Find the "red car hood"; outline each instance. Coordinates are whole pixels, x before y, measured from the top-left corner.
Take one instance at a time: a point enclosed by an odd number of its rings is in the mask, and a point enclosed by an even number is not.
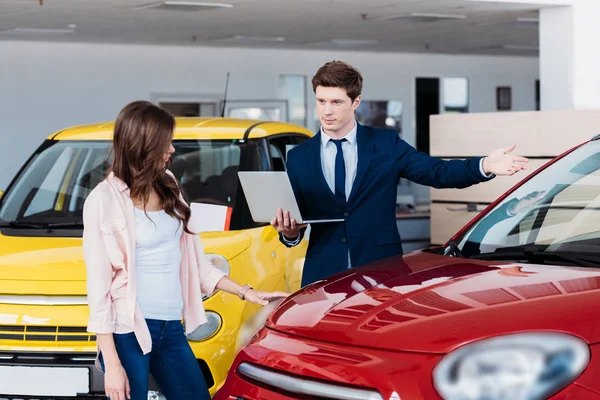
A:
[[[267,324],[269,328],[290,334],[318,340],[382,349],[445,354],[462,345],[479,339],[515,332],[551,330],[573,333],[591,344],[600,341],[600,329],[596,329],[600,318],[600,283],[600,269],[495,262],[446,257],[418,251],[403,257],[392,258],[354,270],[325,282],[309,286],[288,299],[269,317]]]

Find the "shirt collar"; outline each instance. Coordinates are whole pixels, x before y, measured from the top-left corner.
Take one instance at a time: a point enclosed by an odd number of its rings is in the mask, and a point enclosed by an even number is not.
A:
[[[350,144],[354,145],[356,144],[357,132],[357,124],[356,119],[354,125],[354,126],[351,131],[346,134],[343,138],[347,140]],[[330,140],[335,140],[335,139],[325,133],[322,127],[321,127],[320,131],[321,135],[321,143],[323,147],[326,147]]]
[[[108,179],[110,183],[111,183],[121,192],[125,191],[129,189],[126,183],[124,182],[120,179],[111,171],[108,176]]]

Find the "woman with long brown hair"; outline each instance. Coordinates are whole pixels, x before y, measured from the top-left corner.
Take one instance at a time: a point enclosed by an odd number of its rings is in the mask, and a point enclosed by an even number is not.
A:
[[[83,215],[84,225],[83,244],[87,275],[87,289],[90,314],[88,330],[96,334],[100,365],[105,374],[105,394],[112,400],[147,400],[150,373],[168,400],[208,400],[210,396],[198,364],[185,336],[207,321],[202,301],[203,293],[209,294],[218,289],[237,295],[241,298],[262,305],[288,294],[255,291],[248,285],[241,286],[212,265],[205,255],[199,236],[193,232],[193,220],[189,206],[184,201],[176,179],[167,168],[174,150],[172,143],[176,120],[168,112],[147,101],[136,101],[123,108],[115,121],[113,145],[113,161],[108,176],[86,198]]]

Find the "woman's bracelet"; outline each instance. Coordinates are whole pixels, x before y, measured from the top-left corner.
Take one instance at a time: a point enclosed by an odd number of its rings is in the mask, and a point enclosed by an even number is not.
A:
[[[245,300],[246,293],[250,290],[254,289],[248,284],[245,284],[241,289],[239,292],[238,296],[239,296],[241,300]]]

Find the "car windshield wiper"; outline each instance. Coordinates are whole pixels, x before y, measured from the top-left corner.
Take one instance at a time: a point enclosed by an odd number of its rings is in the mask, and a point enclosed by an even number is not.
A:
[[[5,225],[11,228],[18,229],[22,228],[25,229],[29,228],[38,229],[44,229],[46,225],[38,223],[33,223],[21,221],[10,221]]]
[[[500,250],[492,253],[484,253],[468,257],[473,259],[492,260],[525,260],[531,263],[545,264],[548,261],[563,261],[573,265],[592,268],[600,268],[600,255],[594,255],[576,254],[561,252],[544,251],[535,245],[527,247]]]
[[[83,228],[83,222],[71,222],[49,223],[42,223],[34,222],[20,221],[16,220],[5,223],[0,226],[5,227],[9,227],[15,229],[46,229],[50,230],[60,228]]]
[[[45,227],[49,229],[58,228],[83,228],[83,222],[63,222],[59,223],[51,223],[45,224]]]
[[[444,254],[446,256],[452,256],[464,258],[463,254],[454,240],[450,239],[448,242],[448,246],[445,251]]]

